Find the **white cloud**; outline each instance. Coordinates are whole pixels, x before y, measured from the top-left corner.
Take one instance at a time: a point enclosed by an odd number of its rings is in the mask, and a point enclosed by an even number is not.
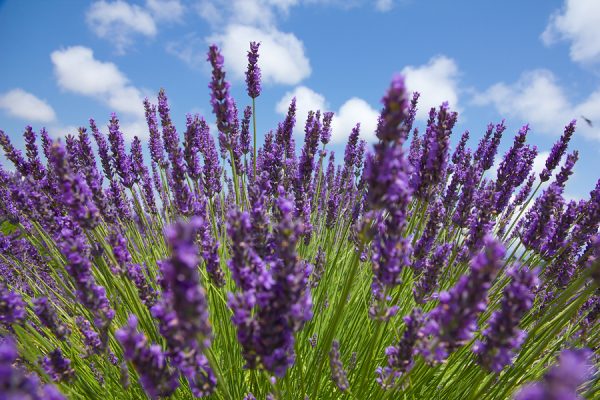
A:
[[[335,115],[332,124],[332,143],[345,143],[352,129],[359,123],[361,124],[360,131],[361,138],[371,142],[376,141],[375,131],[376,131],[379,112],[373,108],[364,100],[356,97],[352,97],[343,104]]]
[[[352,97],[343,104],[338,111],[334,113],[334,117],[332,123],[332,132],[331,143],[345,143],[351,131],[357,123],[361,123],[361,137],[368,141],[374,141],[376,137],[374,133],[377,125],[377,120],[379,113],[374,109],[364,100],[356,97]],[[286,114],[290,103],[293,97],[296,97],[297,112],[296,115],[296,125],[293,133],[302,138],[304,134],[304,125],[309,111],[315,111],[320,110],[323,112],[329,110],[328,103],[323,95],[316,92],[311,89],[304,86],[300,86],[291,91],[286,93],[276,105],[276,111],[282,115]]]
[[[86,14],[86,21],[89,27],[98,37],[113,41],[118,53],[123,53],[127,47],[132,44],[134,36],[139,35],[150,37],[154,37],[157,32],[157,26],[150,12],[143,8],[137,5],[131,5],[125,1],[119,0],[112,2],[101,0],[92,4]]]
[[[458,100],[458,82],[459,70],[454,59],[441,55],[432,58],[427,64],[420,66],[408,66],[403,69],[402,73],[405,77],[407,87],[410,92],[417,91],[421,94],[418,107],[417,118],[422,120],[426,119],[430,108],[440,106],[443,102],[447,101],[452,110],[460,111]]]
[[[56,119],[56,115],[52,107],[45,101],[40,99],[34,95],[19,88],[16,88],[0,95],[0,108],[5,110],[10,115],[19,118],[32,121],[41,122],[51,122]]]
[[[589,138],[600,140],[600,89],[596,89],[585,100],[575,104],[570,101],[563,87],[559,85],[555,77],[549,70],[535,70],[524,73],[516,83],[508,84],[501,82],[492,86],[482,93],[476,95],[472,101],[477,105],[494,105],[500,114],[518,118],[523,122],[530,122],[533,130],[556,136],[561,134],[564,126],[572,119],[579,119],[577,131]],[[592,121],[593,126],[589,126],[581,117],[582,115]]]
[[[556,12],[551,16],[548,24],[541,36],[542,40],[546,45],[550,45],[560,40],[565,40],[570,42],[570,56],[573,61],[583,63],[597,62],[600,61],[600,22],[600,2],[597,0],[566,0],[562,10]]]
[[[249,41],[261,41],[259,64],[261,69],[262,79],[265,83],[274,83],[294,85],[310,75],[311,71],[310,63],[305,53],[304,45],[294,34],[281,32],[275,28],[259,28],[251,26],[234,24],[227,26],[223,34],[217,34],[207,38],[208,42],[213,42],[219,45],[224,56],[226,69],[231,72],[234,78],[243,80],[247,65],[246,55],[249,48]]]
[[[385,12],[390,11],[393,7],[393,0],[376,0],[375,5],[376,10],[377,10],[381,12]]]
[[[168,42],[166,46],[166,51],[180,59],[192,68],[199,69],[203,67],[207,67],[206,55],[208,48],[206,45],[206,40],[197,36],[194,32],[186,35],[179,40]]]
[[[182,3],[178,0],[146,0],[146,6],[152,15],[156,20],[167,21],[179,21],[183,16],[185,9]]]
[[[142,121],[144,117],[143,99],[141,91],[130,83],[128,79],[118,68],[115,64],[108,62],[103,62],[96,59],[91,49],[79,45],[62,50],[58,50],[51,53],[51,59],[54,66],[54,71],[59,87],[64,90],[96,99],[102,102],[113,111],[123,114],[127,117],[133,118],[133,121]]]

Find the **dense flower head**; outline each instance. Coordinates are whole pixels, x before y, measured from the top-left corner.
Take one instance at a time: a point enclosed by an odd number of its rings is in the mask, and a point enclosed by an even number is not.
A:
[[[515,395],[515,400],[576,400],[582,398],[577,395],[577,388],[591,378],[595,370],[592,360],[592,352],[586,348],[576,349],[563,350],[560,354],[557,363],[548,370],[541,381],[524,387]]]
[[[2,398],[7,399],[55,400],[65,400],[65,397],[52,385],[43,385],[37,375],[28,373],[20,366],[15,362],[18,356],[17,348],[13,339],[9,337],[4,339],[0,342],[0,389],[2,394]]]
[[[339,348],[339,341],[335,340],[332,343],[332,347],[329,353],[329,357],[331,373],[331,378],[340,391],[344,392],[348,390],[349,386],[347,375],[340,358],[341,358]]]
[[[14,165],[16,169],[20,174],[25,175],[29,174],[29,164],[23,156],[21,151],[15,148],[12,144],[8,135],[4,131],[0,130],[0,146],[3,148],[6,158],[10,160]]]
[[[250,120],[252,116],[252,109],[249,105],[244,109],[243,118],[241,123],[240,144],[240,150],[244,155],[250,152],[251,146],[250,124]]]
[[[540,174],[540,179],[543,183],[549,180],[553,170],[557,167],[562,157],[566,151],[570,140],[575,130],[576,120],[572,120],[565,128],[563,133],[557,142],[554,144],[548,157],[546,160],[544,170]]]
[[[258,49],[259,51],[260,42],[250,42],[250,49],[248,52],[248,68],[246,72],[246,78],[247,90],[249,97],[253,98],[253,99],[259,96],[261,92],[261,71],[257,64],[259,56]]]
[[[410,314],[404,317],[405,330],[402,337],[396,346],[391,346],[386,348],[387,366],[382,368],[380,366],[376,371],[378,375],[377,382],[385,389],[392,387],[396,380],[398,378],[412,368],[414,361],[413,353],[415,345],[419,337],[419,330],[423,323],[423,316],[420,308],[414,308]]]
[[[10,324],[22,322],[26,317],[25,304],[21,296],[15,292],[6,287],[4,283],[0,282],[0,324],[5,326]]]
[[[440,292],[439,297],[439,305],[426,316],[426,321],[419,334],[426,339],[419,345],[419,351],[426,359],[439,362],[445,360],[455,349],[471,339],[477,327],[477,316],[485,309],[487,302],[487,292],[497,272],[500,268],[505,249],[500,243],[489,237],[486,240],[484,250],[473,258],[470,263],[471,271],[469,275],[462,276],[456,285],[447,292]]]
[[[41,363],[46,373],[51,376],[52,380],[56,382],[69,381],[73,379],[75,375],[75,371],[71,366],[71,360],[63,356],[61,349],[57,348],[51,352],[43,359]]]
[[[147,339],[143,333],[137,332],[137,318],[131,314],[128,321],[128,324],[116,332],[115,336],[120,343],[124,350],[124,357],[134,365],[139,375],[140,383],[150,398],[155,399],[172,394],[176,390],[179,385],[178,376],[172,368],[168,364],[166,356],[159,346],[155,344],[149,346]]]
[[[531,309],[535,295],[534,291],[540,283],[537,277],[538,271],[522,266],[521,268],[513,268],[506,274],[510,276],[511,281],[505,289],[500,309],[493,313],[490,319],[488,328],[483,331],[483,340],[476,342],[473,350],[478,356],[478,362],[489,370],[497,373],[510,363],[514,354],[520,347],[527,333],[519,329],[519,323],[524,314]]]
[[[44,326],[46,326],[59,340],[66,340],[71,332],[68,326],[61,321],[57,315],[56,311],[52,305],[48,303],[48,298],[44,297],[41,297],[34,300],[34,311]]]
[[[209,87],[211,90],[211,104],[215,115],[217,119],[217,127],[220,132],[225,135],[229,134],[233,129],[233,121],[234,117],[233,110],[233,100],[229,94],[229,84],[225,79],[225,72],[223,69],[224,59],[216,45],[210,46],[207,59],[210,63],[212,67],[212,78]]]
[[[304,141],[296,147],[297,100],[292,98],[284,118],[271,129],[256,131],[255,99],[261,92],[257,42],[251,42],[246,88],[251,97],[237,110],[217,46],[209,47],[211,104],[216,120],[216,132],[208,130],[214,121],[189,113],[178,133],[165,91],[159,90],[156,106],[144,100],[148,135],[126,136],[113,114],[105,136],[91,119],[89,131],[82,127],[59,140],[40,129],[41,146],[31,125],[26,127],[22,140],[0,133],[0,141],[10,165],[0,169],[0,398],[63,399],[55,386],[40,383],[55,381],[69,397],[160,398],[370,398],[388,397],[509,398],[524,385],[520,399],[593,397],[598,391],[596,379],[585,385],[593,361],[580,350],[563,351],[557,367],[548,367],[565,346],[598,348],[600,260],[600,179],[587,199],[571,200],[565,187],[580,153],[565,150],[575,124],[570,124],[553,150],[539,181],[534,166],[539,149],[527,141],[529,125],[521,126],[511,143],[499,144],[506,124],[489,124],[478,146],[469,149],[471,130],[450,141],[458,116],[444,103],[430,110],[426,121],[416,121],[419,92],[408,93],[402,76],[395,76],[383,98],[373,147],[360,137],[368,121],[355,120],[341,158],[328,148],[334,126],[333,113],[314,110],[303,116]]]

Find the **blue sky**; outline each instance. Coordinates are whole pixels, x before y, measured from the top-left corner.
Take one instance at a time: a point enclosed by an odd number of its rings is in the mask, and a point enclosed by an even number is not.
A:
[[[501,151],[505,150],[522,124],[529,122],[532,129],[529,138],[542,152],[535,166],[541,168],[545,155],[571,118],[578,118],[578,128],[570,148],[580,150],[580,158],[566,192],[569,197],[587,197],[600,173],[600,0],[460,2],[401,0],[147,0],[65,1],[0,0],[0,127],[21,147],[23,127],[29,123],[37,130],[45,125],[55,137],[74,132],[92,116],[104,127],[112,111],[119,113],[125,134],[146,136],[141,101],[145,96],[153,98],[161,87],[166,89],[177,126],[182,130],[187,112],[199,112],[211,121],[208,90],[209,72],[205,54],[209,44],[216,41],[223,49],[226,68],[240,109],[249,103],[242,77],[246,66],[245,55],[250,40],[262,41],[260,63],[266,83],[256,105],[260,135],[275,127],[292,96],[296,95],[301,113],[315,107],[335,111],[333,148],[339,152],[353,124],[361,121],[365,138],[372,138],[379,102],[394,72],[404,72],[409,89],[422,91],[421,118],[430,107],[446,100],[461,113],[453,139],[469,128],[474,146],[488,123],[506,119],[508,127]],[[589,127],[579,116],[583,115],[593,121]]]

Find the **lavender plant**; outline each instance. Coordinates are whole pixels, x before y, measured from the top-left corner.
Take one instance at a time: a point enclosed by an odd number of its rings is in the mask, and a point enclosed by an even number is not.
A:
[[[328,152],[334,114],[320,109],[298,116],[294,98],[283,121],[257,144],[257,103],[262,92],[258,42],[250,42],[246,78],[248,98],[238,103],[231,97],[224,58],[214,44],[207,53],[212,72],[209,88],[213,116],[188,115],[181,136],[173,123],[165,91],[143,102],[150,140],[146,143],[136,137],[129,143],[114,113],[105,128],[93,120],[63,141],[40,129],[41,150],[33,126],[24,128],[25,152],[12,145],[10,136],[0,130],[0,145],[12,167],[0,167],[0,398],[62,399],[101,398],[138,399],[381,399],[404,398],[485,399],[567,399],[599,397],[600,301],[600,179],[587,200],[566,201],[563,191],[579,155],[567,149],[577,125],[571,120],[538,176],[532,170],[538,148],[526,142],[530,126],[520,128],[495,173],[492,167],[504,133],[510,129],[504,122],[489,125],[475,149],[468,146],[475,131],[464,132],[453,150],[451,144],[458,116],[446,102],[430,110],[426,127],[414,127],[419,93],[408,93],[402,76],[394,77],[382,100],[382,109],[372,149],[361,138],[360,120],[349,133],[343,158]],[[305,121],[303,145],[297,152],[293,131],[297,121]],[[213,117],[217,132],[209,131]]]

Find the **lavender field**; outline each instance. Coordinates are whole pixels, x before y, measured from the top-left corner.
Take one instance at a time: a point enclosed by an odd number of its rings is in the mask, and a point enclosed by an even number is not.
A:
[[[579,155],[568,146],[579,122],[568,121],[539,174],[532,171],[538,148],[528,141],[529,125],[512,132],[502,122],[490,123],[485,132],[459,132],[454,128],[460,115],[444,103],[429,111],[427,123],[418,127],[419,92],[409,92],[401,75],[393,76],[382,98],[374,146],[362,139],[360,120],[350,132],[343,154],[328,151],[334,114],[322,109],[299,115],[293,98],[284,119],[258,143],[256,121],[260,117],[261,71],[260,43],[251,42],[247,54],[247,98],[233,100],[226,72],[228,65],[217,46],[210,46],[206,57],[212,72],[209,88],[212,115],[188,115],[185,127],[174,127],[165,90],[144,102],[149,139],[127,142],[116,113],[107,122],[91,120],[75,134],[58,139],[44,129],[24,128],[25,150],[14,147],[8,134],[0,130],[0,145],[12,165],[0,168],[0,399],[360,399],[594,399],[600,397],[599,351],[600,347],[600,179],[584,201],[570,200],[563,191]],[[304,143],[295,143],[293,129],[303,127]],[[501,141],[511,143],[504,154],[497,154]],[[467,147],[471,135],[477,146]]]

